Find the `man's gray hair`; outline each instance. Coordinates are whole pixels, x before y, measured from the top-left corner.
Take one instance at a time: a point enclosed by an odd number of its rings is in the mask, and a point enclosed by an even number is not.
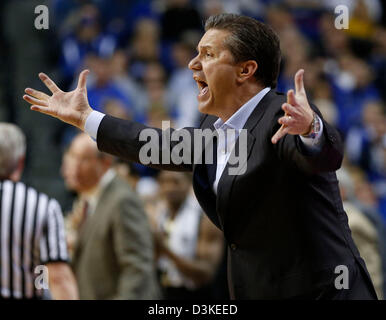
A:
[[[275,88],[277,84],[277,80],[279,73],[281,57],[280,42],[279,38],[271,27],[253,18],[236,14],[224,13],[210,16],[205,23],[205,31],[212,29],[226,30],[232,34],[225,39],[224,44],[232,54],[236,63],[254,59],[258,63],[258,68],[255,73],[255,78],[260,81],[263,86],[268,87]]]
[[[8,178],[11,173],[15,170],[18,162],[20,158],[24,156],[26,151],[26,140],[25,136],[19,127],[13,124],[8,123],[0,122],[0,178]]]

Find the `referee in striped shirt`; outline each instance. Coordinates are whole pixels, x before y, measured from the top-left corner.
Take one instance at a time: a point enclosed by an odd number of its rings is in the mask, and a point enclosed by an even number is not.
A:
[[[19,128],[12,124],[0,123],[0,291],[0,299],[40,299],[46,295],[48,288],[53,299],[74,299],[78,297],[76,282],[68,263],[68,256],[64,230],[63,218],[61,208],[57,201],[19,181],[23,170],[26,146],[25,137]]]

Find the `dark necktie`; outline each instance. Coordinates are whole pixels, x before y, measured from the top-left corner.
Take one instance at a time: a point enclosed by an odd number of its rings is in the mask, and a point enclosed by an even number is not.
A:
[[[82,209],[80,215],[81,216],[80,219],[79,230],[83,227],[87,219],[88,215],[89,204],[87,200],[84,200],[82,203]]]

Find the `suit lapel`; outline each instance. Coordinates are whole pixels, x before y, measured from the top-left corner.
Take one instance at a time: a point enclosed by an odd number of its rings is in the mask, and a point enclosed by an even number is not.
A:
[[[213,192],[212,187],[209,183],[207,173],[207,169],[204,163],[194,165],[193,182],[194,189],[198,200],[201,206],[215,225],[224,230],[224,226],[226,218],[228,215],[229,201],[233,184],[239,172],[246,166],[251,155],[256,138],[252,133],[264,114],[267,108],[275,95],[274,91],[270,90],[259,103],[248,119],[244,127],[247,131],[247,145],[242,147],[247,149],[247,155],[245,163],[238,165],[239,169],[235,175],[228,175],[230,164],[227,164],[218,183],[217,196]],[[208,128],[215,131],[213,124],[218,118],[214,116],[208,116],[201,125],[201,129],[205,129]],[[239,139],[237,139],[233,153],[237,150],[239,150]],[[204,153],[208,144],[207,142],[201,154],[201,159],[204,159]]]
[[[246,145],[241,145],[240,147],[239,139],[236,140],[235,146],[232,152],[234,155],[235,150],[239,150],[243,148],[247,148],[247,154],[246,161],[243,163],[236,164],[238,168],[236,171],[236,174],[230,175],[228,170],[233,167],[228,162],[225,167],[223,171],[217,187],[217,196],[216,207],[224,226],[225,222],[225,219],[228,213],[227,211],[229,207],[228,203],[233,184],[240,171],[246,166],[252,150],[255,141],[255,137],[247,131],[247,136]]]
[[[80,245],[82,246],[87,243],[88,239],[90,238],[101,223],[104,224],[106,223],[105,215],[106,217],[106,209],[104,208],[105,204],[109,203],[108,198],[109,200],[109,195],[116,179],[116,176],[102,191],[100,195],[94,212],[89,215],[85,223],[83,228],[80,233]]]
[[[216,210],[216,196],[212,188],[208,174],[208,169],[205,163],[205,153],[210,146],[211,141],[205,139],[205,144],[200,155],[200,157],[196,163],[193,168],[193,187],[198,201],[205,212],[209,218],[218,228],[223,229]],[[215,130],[213,123],[219,118],[212,116],[207,116],[201,126],[201,130],[209,129],[213,131]]]
[[[220,218],[224,226],[229,214],[228,210],[230,206],[228,202],[230,199],[232,188],[235,180],[242,170],[246,170],[246,166],[251,155],[256,138],[252,133],[258,123],[261,119],[275,94],[271,89],[263,98],[255,108],[243,128],[247,130],[246,141],[247,145],[241,145],[238,138],[232,153],[234,156],[235,151],[243,148],[247,148],[247,155],[245,163],[235,164],[238,168],[235,175],[229,175],[229,170],[231,166],[229,162],[227,163],[219,181],[217,191],[217,201],[216,205]]]

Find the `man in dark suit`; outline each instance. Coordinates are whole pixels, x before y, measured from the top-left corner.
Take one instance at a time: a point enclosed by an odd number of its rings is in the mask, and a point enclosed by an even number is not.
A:
[[[303,70],[299,70],[295,76],[295,91],[291,90],[285,96],[274,91],[280,63],[280,45],[276,34],[267,26],[251,18],[229,14],[209,17],[205,27],[206,31],[198,46],[198,54],[189,64],[199,88],[198,108],[205,115],[199,127],[217,132],[245,129],[247,133],[243,139],[225,139],[219,134],[215,141],[217,159],[214,163],[186,162],[181,164],[171,163],[151,164],[156,167],[172,170],[192,170],[195,194],[204,210],[213,223],[223,231],[228,245],[228,274],[231,297],[239,299],[272,299],[295,298],[322,299],[375,299],[376,295],[365,265],[352,239],[340,196],[335,171],[340,167],[343,155],[342,142],[336,130],[324,121],[318,109],[308,103],[303,83]],[[24,99],[33,105],[30,109],[54,116],[87,132],[96,139],[99,149],[132,160],[140,161],[140,150],[147,141],[140,141],[139,136],[146,126],[136,123],[121,120],[93,111],[87,102],[86,81],[87,70],[80,74],[78,88],[71,92],[62,92],[46,74],[39,74],[41,79],[53,93],[52,97],[32,89],[26,89]],[[246,151],[246,158],[236,173],[231,175],[229,159],[234,156],[235,150]],[[196,146],[193,142],[191,152],[195,159],[204,159],[197,155]],[[192,136],[194,128],[185,128]]]

